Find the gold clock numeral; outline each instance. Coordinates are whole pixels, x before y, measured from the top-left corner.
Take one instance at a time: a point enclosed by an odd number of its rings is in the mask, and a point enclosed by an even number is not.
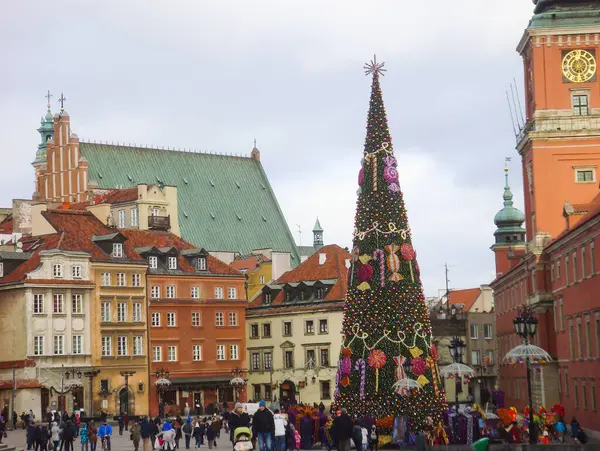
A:
[[[593,78],[596,72],[596,61],[594,55],[590,52],[586,50],[577,49],[569,52],[563,57],[562,64],[562,71],[565,78],[571,82],[580,83],[588,81]]]

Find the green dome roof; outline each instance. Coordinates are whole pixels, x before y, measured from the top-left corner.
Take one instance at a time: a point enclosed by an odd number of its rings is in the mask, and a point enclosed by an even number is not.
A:
[[[495,225],[500,229],[506,229],[515,227],[520,228],[525,220],[525,214],[513,206],[513,196],[508,183],[508,170],[505,168],[505,185],[503,197],[504,201],[504,207],[495,215],[494,220]]]

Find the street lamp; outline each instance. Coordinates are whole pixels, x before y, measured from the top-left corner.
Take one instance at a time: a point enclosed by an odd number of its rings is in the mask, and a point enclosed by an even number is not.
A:
[[[129,414],[129,394],[128,385],[129,377],[134,375],[137,373],[134,371],[122,371],[121,370],[120,375],[124,377],[125,382],[126,398],[125,412],[123,413]]]
[[[161,412],[161,407],[162,403],[163,393],[166,388],[171,385],[169,378],[170,373],[168,369],[161,367],[155,371],[155,375],[156,379],[155,383],[159,395],[158,404],[159,417],[163,418],[162,417],[164,412]]]
[[[83,374],[84,376],[89,378],[89,388],[90,386],[89,393],[89,408],[88,417],[93,417],[93,378],[97,376],[100,372],[101,371],[97,369],[93,369],[89,371],[87,371]]]
[[[530,308],[524,306],[513,321],[516,333],[524,339],[525,345],[529,345],[530,341],[530,338],[533,338],[537,331],[538,319],[533,314]],[[529,415],[529,444],[537,444],[537,436],[535,424],[533,418],[532,388],[531,383],[531,367],[529,354],[526,358],[527,383],[528,391]]]
[[[234,388],[235,396],[234,400],[236,403],[239,399],[239,390],[245,386],[246,382],[243,378],[243,369],[239,367],[235,367],[237,368],[232,369],[231,374],[232,378],[229,384]]]

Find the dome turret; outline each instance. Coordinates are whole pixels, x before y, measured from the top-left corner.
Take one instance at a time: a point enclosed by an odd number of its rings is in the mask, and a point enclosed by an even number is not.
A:
[[[505,184],[503,197],[504,203],[504,207],[494,216],[494,222],[497,227],[495,234],[497,244],[504,243],[523,243],[525,240],[525,230],[522,226],[525,220],[525,214],[513,206],[513,194],[510,189],[508,181],[508,168],[505,168]]]

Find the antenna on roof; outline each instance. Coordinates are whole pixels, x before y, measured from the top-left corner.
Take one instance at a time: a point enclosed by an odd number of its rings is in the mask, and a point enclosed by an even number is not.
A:
[[[513,132],[516,138],[519,134],[517,131],[517,129],[515,124],[515,120],[513,116],[513,112],[510,100],[508,93],[508,91],[506,91],[506,96],[509,109],[509,112],[511,120],[513,131]]]
[[[299,236],[299,244],[301,247],[302,243],[301,245],[302,231],[301,227],[298,223],[297,225]]]
[[[521,123],[525,124],[526,121],[525,120],[523,114],[523,110],[521,106],[519,93],[518,90],[518,86],[516,82],[516,80],[513,76],[513,81],[514,83],[517,101],[518,108],[520,115],[521,119]]]

